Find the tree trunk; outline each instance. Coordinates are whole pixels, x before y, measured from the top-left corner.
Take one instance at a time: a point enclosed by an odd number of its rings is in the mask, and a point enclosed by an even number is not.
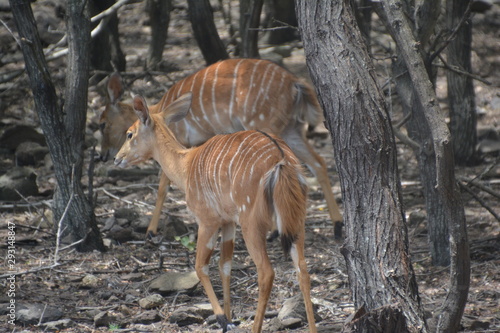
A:
[[[354,321],[358,322],[367,316],[372,318],[381,332],[427,331],[418,294],[418,290],[408,251],[408,243],[404,212],[402,208],[400,183],[396,159],[396,149],[390,121],[382,95],[378,88],[372,63],[350,6],[350,0],[335,1],[323,0],[314,1],[297,0],[296,9],[308,66],[325,114],[326,125],[331,134],[342,190],[344,206],[344,221],[346,228],[346,239],[342,252],[347,262],[349,281],[355,305],[360,314],[346,330],[362,332],[364,326],[356,328]]]
[[[116,12],[107,17],[102,19],[107,20],[106,27],[96,36],[91,40],[90,62],[93,69],[109,72],[118,71],[125,71],[126,67],[126,61],[125,56],[120,46],[118,24],[119,22]],[[111,7],[115,2],[115,0],[93,0],[89,2],[91,16],[94,16]],[[104,74],[97,74],[93,79],[94,82],[98,82],[107,76]],[[98,23],[97,21],[92,28],[93,29]]]
[[[271,21],[268,27],[282,27],[279,29],[270,31],[266,42],[272,45],[280,45],[297,39],[296,29],[292,28],[297,26],[297,20],[295,12],[294,0],[269,0],[269,14]],[[288,24],[291,27],[286,27],[282,24]]]
[[[450,112],[450,130],[453,141],[455,160],[458,164],[466,165],[479,162],[476,149],[477,141],[477,135],[476,131],[477,121],[475,107],[475,96],[472,79],[470,76],[458,73],[452,70],[447,70],[448,97]],[[447,51],[447,66],[458,69],[462,72],[470,73],[472,71],[471,60],[472,26],[471,20],[469,17],[459,29],[455,37],[448,46]],[[466,12],[471,0],[447,0],[446,3],[447,26],[450,31],[456,29]]]
[[[382,2],[382,7],[387,19],[386,25],[390,31],[398,47],[400,56],[406,66],[408,76],[412,83],[413,89],[409,100],[418,107],[412,109],[412,116],[416,122],[425,122],[429,131],[428,138],[432,138],[432,142],[424,141],[419,142],[422,151],[429,155],[430,159],[419,159],[421,172],[425,172],[427,168],[432,169],[433,173],[421,175],[426,181],[423,185],[428,187],[432,177],[434,192],[433,198],[426,197],[426,206],[430,208],[433,200],[434,205],[439,205],[439,216],[433,216],[428,212],[429,225],[441,219],[448,229],[450,245],[450,286],[446,301],[437,317],[437,331],[442,332],[457,332],[466,302],[470,280],[470,262],[464,210],[460,192],[455,180],[453,152],[449,130],[440,110],[431,80],[420,48],[415,53],[416,47],[425,45],[428,26],[423,21],[417,22],[417,36],[422,36],[418,43],[414,38],[411,26],[407,18],[414,17],[411,12],[404,12],[401,2],[397,0],[386,0]],[[432,1],[427,1],[424,5],[433,6]],[[417,14],[416,17],[424,17],[429,15]]]
[[[403,106],[403,112],[409,117],[406,126],[410,138],[419,145],[419,150],[415,151],[420,171],[420,177],[424,191],[428,221],[428,234],[431,256],[433,265],[447,266],[450,262],[449,237],[449,224],[444,208],[445,202],[437,187],[438,162],[435,150],[434,137],[426,116],[424,106],[419,101],[414,86],[414,82],[408,70],[406,60],[402,53],[401,47],[398,43],[398,58],[394,61],[392,70],[396,85],[396,90]],[[435,75],[432,71],[432,66],[429,62],[429,56],[425,53],[424,49],[438,18],[434,13],[439,12],[440,5],[439,1],[429,0],[423,1],[416,9],[411,0],[402,2],[403,10],[418,19],[414,22],[409,22],[410,35],[416,34],[420,47],[415,53],[415,48],[410,52],[422,61],[426,80],[431,86],[434,95],[434,87]],[[394,38],[394,33],[386,13],[382,7],[378,5],[377,12]]]
[[[242,58],[258,58],[260,57],[258,49],[258,30],[260,23],[260,17],[264,0],[240,0],[240,25],[241,47],[240,49]]]
[[[172,9],[172,0],[148,0],[146,5],[150,20],[151,32],[151,42],[149,46],[147,62],[146,67],[149,69],[155,69],[161,62],[163,58],[163,52],[166,42],[168,34],[168,28],[170,20],[170,13]]]
[[[88,62],[88,48],[90,33],[88,14],[82,15],[83,9],[77,0],[69,1],[68,6],[68,40],[70,51],[68,62],[75,61],[67,71],[71,73],[67,85],[67,90],[78,90],[65,98],[68,104],[66,108],[67,116],[66,120],[57,98],[56,92],[50,76],[31,8],[25,0],[10,0],[11,8],[21,40],[21,45],[32,90],[36,107],[51,156],[54,162],[54,168],[57,184],[53,207],[55,220],[59,221],[63,216],[64,209],[68,206],[68,211],[63,221],[63,227],[67,227],[65,234],[71,235],[73,241],[84,240],[76,246],[79,251],[104,250],[103,243],[97,228],[92,208],[83,192],[79,177],[82,173],[83,135],[84,131],[87,94]],[[70,108],[74,106],[80,103],[74,110]],[[77,30],[81,35],[77,36]]]
[[[230,58],[223,43],[218,34],[214,21],[212,8],[208,0],[188,0],[189,12],[189,19],[190,19],[194,35],[200,48],[207,65],[209,65],[221,60]]]

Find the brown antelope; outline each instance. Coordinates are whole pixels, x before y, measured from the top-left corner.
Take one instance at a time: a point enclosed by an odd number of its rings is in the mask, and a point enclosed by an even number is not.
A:
[[[159,113],[169,104],[184,93],[192,92],[193,96],[191,111],[182,121],[168,125],[182,145],[189,147],[201,144],[217,134],[231,133],[242,130],[257,129],[280,136],[291,148],[299,159],[303,161],[317,178],[323,190],[332,222],[342,222],[342,216],[331,189],[325,162],[313,149],[305,137],[306,124],[317,125],[322,117],[322,112],[313,89],[283,68],[269,61],[254,59],[230,59],[219,62],[197,72],[173,85],[158,103],[150,107],[151,113]],[[109,102],[100,119],[103,136],[101,154],[103,161],[114,156],[125,140],[125,133],[136,117],[131,105],[119,102],[123,90],[120,77],[114,74],[108,81]],[[160,181],[155,209],[147,231],[148,235],[156,234],[160,215],[170,181],[163,173]]]
[[[215,136],[199,147],[187,149],[179,142],[170,129],[173,123],[182,122],[190,109],[191,93],[184,95],[169,105],[165,105],[160,113],[150,113],[144,99],[139,95],[134,97],[134,109],[139,119],[127,131],[125,142],[116,156],[115,164],[122,167],[139,163],[152,158],[160,164],[165,175],[185,193],[188,208],[196,217],[199,226],[197,244],[195,269],[220,324],[225,332],[231,322],[230,299],[230,279],[236,223],[240,226],[247,249],[256,266],[258,275],[259,298],[252,332],[261,332],[266,307],[273,283],[274,274],[266,249],[266,235],[275,225],[280,235],[284,251],[293,259],[306,308],[310,332],[316,332],[312,303],[310,297],[310,282],[304,255],[304,243],[307,187],[299,161],[283,140],[259,131],[245,131]],[[221,230],[221,246],[219,266],[223,288],[224,310],[219,304],[208,275],[208,265],[215,246],[219,231]]]

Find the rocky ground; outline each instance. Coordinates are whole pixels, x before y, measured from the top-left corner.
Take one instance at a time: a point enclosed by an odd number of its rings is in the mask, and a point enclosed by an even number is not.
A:
[[[128,331],[139,332],[218,332],[206,297],[193,272],[196,223],[187,211],[183,195],[173,186],[163,210],[161,236],[153,242],[144,242],[144,234],[155,202],[159,168],[154,162],[127,171],[115,169],[111,163],[94,165],[93,188],[96,195],[96,215],[108,250],[104,253],[77,253],[56,244],[50,205],[55,180],[29,90],[27,76],[0,82],[0,187],[7,174],[22,180],[28,192],[19,200],[4,196],[0,205],[0,238],[8,240],[0,245],[0,300],[1,330],[33,332],[45,331],[80,332]],[[500,203],[499,129],[500,113],[500,9],[498,4],[484,14],[476,14],[474,20],[474,72],[489,83],[475,81],[483,162],[478,166],[456,168],[457,176],[462,185],[471,251],[472,267],[470,292],[462,323],[463,332],[500,332]],[[127,58],[127,73],[123,73],[130,92],[143,93],[152,103],[174,82],[203,67],[205,63],[191,35],[185,3],[176,1],[169,32],[164,68],[170,70],[166,75],[157,73],[145,77],[142,72],[150,29],[141,3],[127,5],[120,11],[122,42]],[[311,179],[308,205],[306,255],[312,281],[312,296],[317,309],[319,331],[336,333],[354,310],[350,296],[345,263],[339,251],[343,240],[335,240],[321,190]],[[397,144],[405,208],[407,215],[412,260],[417,277],[422,302],[430,316],[443,303],[448,283],[448,268],[431,266],[428,246],[425,209],[416,162],[410,149],[402,143]],[[287,327],[295,332],[305,332],[295,296],[300,294],[291,262],[284,260],[279,244],[272,241],[269,250],[276,274],[265,326],[268,332],[281,332]],[[250,331],[257,298],[257,273],[238,234],[231,282],[233,314],[240,331]],[[21,66],[20,57],[9,31],[0,29],[1,79]],[[104,83],[89,89],[88,144],[98,141],[97,118],[105,103]],[[333,159],[331,141],[324,131],[319,129],[310,137],[316,149],[327,161],[335,195],[340,202],[340,189]],[[299,42],[283,48],[292,52],[282,63],[299,76],[307,75]],[[53,78],[59,90],[64,86],[64,59],[50,63]],[[217,268],[218,251],[213,257],[210,275],[219,299],[222,293]],[[438,95],[445,111],[446,84],[441,73],[438,83]],[[15,326],[8,325],[9,303],[14,299],[18,317]],[[375,49],[382,50],[388,45],[388,39],[376,30]],[[216,9],[215,14],[222,38],[228,40],[228,30]],[[377,60],[381,83],[387,79],[384,60]],[[15,252],[8,252],[9,234],[15,229]],[[1,20],[11,26],[10,13],[0,11]],[[16,273],[15,286],[11,284],[9,263]],[[90,149],[86,153],[86,169],[91,166]],[[51,1],[37,1],[48,11]],[[284,319],[288,307],[298,311]],[[395,106],[392,116],[396,121],[400,114]],[[89,177],[84,176],[83,183],[88,185]],[[382,55],[375,53],[376,59],[383,59]],[[15,168],[23,164],[29,168]]]

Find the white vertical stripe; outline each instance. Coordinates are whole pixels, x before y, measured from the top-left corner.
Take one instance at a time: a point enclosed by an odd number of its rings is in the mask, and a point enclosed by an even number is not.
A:
[[[231,119],[233,115],[233,110],[235,97],[235,93],[238,81],[238,79],[239,73],[238,75],[239,68],[244,59],[241,59],[237,64],[234,69],[233,75],[233,79],[231,92],[229,108],[229,119]]]

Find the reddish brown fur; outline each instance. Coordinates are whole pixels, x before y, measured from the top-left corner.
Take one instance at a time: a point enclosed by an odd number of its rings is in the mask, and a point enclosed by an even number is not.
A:
[[[196,271],[221,325],[225,330],[231,316],[229,291],[230,279],[230,270],[234,244],[234,229],[236,224],[240,225],[247,249],[256,266],[258,275],[259,298],[252,332],[261,332],[266,307],[273,283],[274,273],[266,251],[266,235],[273,227],[273,216],[277,217],[276,224],[283,238],[289,240],[289,250],[298,273],[300,286],[306,306],[310,332],[316,332],[314,317],[310,295],[310,283],[304,256],[304,230],[306,211],[306,186],[299,161],[282,139],[255,131],[247,131],[215,136],[199,147],[187,149],[180,144],[166,125],[181,118],[189,108],[189,96],[183,96],[168,106],[159,114],[150,114],[143,99],[137,96],[133,102],[140,120],[128,130],[127,140],[117,155],[115,163],[122,166],[139,163],[151,157],[157,160],[165,173],[178,187],[186,192],[186,200],[188,207],[196,217],[199,225],[196,261]],[[224,293],[224,310],[220,306],[208,276],[208,265],[219,229],[222,231],[220,269]]]
[[[228,59],[205,68],[175,84],[156,105],[151,106],[151,113],[158,113],[165,109],[174,99],[187,92],[193,92],[193,100],[190,113],[181,121],[168,125],[181,143],[187,147],[200,144],[217,134],[235,132],[241,130],[258,129],[281,136],[296,154],[317,177],[325,195],[332,221],[341,221],[342,217],[332,192],[324,160],[315,152],[305,137],[305,123],[316,125],[321,119],[321,111],[313,89],[284,69],[269,61],[254,59]],[[108,106],[101,118],[105,128],[101,152],[104,158],[111,157],[122,143],[118,139],[125,139],[122,135],[131,124],[129,120],[133,114],[133,108],[129,105],[117,103],[117,97],[122,93],[115,90],[121,88],[120,81],[112,77],[108,88],[112,107]],[[165,198],[169,180],[162,175],[155,210],[147,233],[156,234],[161,209]],[[121,110],[123,114],[122,118],[116,110]]]

